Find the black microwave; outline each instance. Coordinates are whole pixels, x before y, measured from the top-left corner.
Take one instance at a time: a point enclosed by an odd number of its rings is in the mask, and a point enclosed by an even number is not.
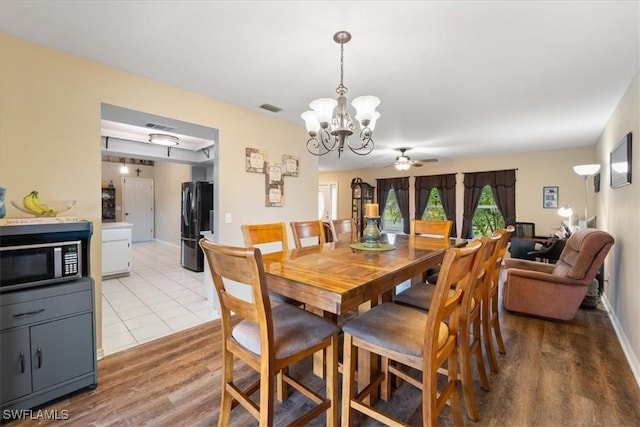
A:
[[[82,275],[82,240],[16,245],[0,247],[0,291],[5,291],[79,279]]]

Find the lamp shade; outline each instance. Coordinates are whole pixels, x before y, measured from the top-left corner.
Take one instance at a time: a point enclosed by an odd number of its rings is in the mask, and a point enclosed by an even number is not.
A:
[[[400,171],[405,171],[410,169],[410,164],[408,163],[396,163],[395,166],[396,169]]]
[[[560,216],[567,217],[572,217],[573,215],[573,209],[568,205],[567,205],[558,209],[558,213]]]
[[[305,122],[306,128],[308,133],[317,133],[320,129],[320,123],[318,120],[317,115],[313,110],[309,110],[301,114],[301,116]]]
[[[378,97],[372,96],[359,96],[352,101],[352,105],[356,110],[356,116],[361,123],[366,120],[370,121],[374,119],[375,111],[376,107],[381,103]]]
[[[336,107],[337,103],[336,99],[326,98],[321,98],[313,101],[309,104],[310,108],[316,113],[317,119],[320,124],[326,123],[327,124],[331,122],[334,108]]]
[[[583,176],[590,176],[596,174],[600,169],[600,164],[586,164],[582,165],[579,165],[573,166],[573,169],[576,174]]]
[[[373,116],[368,125],[369,126],[363,126],[362,121],[363,120],[362,116],[358,115],[357,114],[355,118],[359,121],[361,128],[368,127],[372,133],[374,131],[377,120],[380,116],[380,113],[376,111]]]

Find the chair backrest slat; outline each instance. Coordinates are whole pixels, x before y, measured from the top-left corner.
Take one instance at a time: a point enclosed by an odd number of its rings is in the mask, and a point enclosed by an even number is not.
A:
[[[427,235],[431,237],[446,239],[450,238],[453,222],[450,220],[437,221],[427,220],[420,220],[412,219],[410,227],[410,235],[419,234]]]
[[[258,224],[250,225],[242,225],[241,227],[245,243],[246,246],[251,247],[273,243],[281,243],[281,250],[284,252],[288,251],[288,241],[286,229],[286,225],[283,221],[279,223]],[[264,247],[261,247],[261,251],[264,252]]]
[[[292,230],[296,247],[297,248],[304,247],[302,239],[313,238],[317,238],[317,244],[321,244],[326,243],[326,238],[323,225],[322,220],[313,220],[309,221],[299,221],[290,223]]]

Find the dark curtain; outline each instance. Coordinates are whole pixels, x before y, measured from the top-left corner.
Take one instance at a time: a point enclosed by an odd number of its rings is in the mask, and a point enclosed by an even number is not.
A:
[[[402,177],[400,178],[377,179],[377,199],[380,209],[380,214],[382,214],[386,203],[389,191],[393,189],[395,193],[403,220],[404,233],[408,234],[410,230],[409,207],[409,177]]]
[[[465,173],[464,182],[464,198],[463,221],[461,237],[465,239],[469,239],[473,237],[473,217],[476,209],[484,186],[490,185],[497,206],[507,225],[515,223],[515,170],[503,170],[501,171],[493,171],[473,173]]]
[[[505,221],[505,225],[515,224],[516,220],[515,195],[515,182],[516,184],[515,170],[505,170],[501,171],[495,171],[495,181],[492,190],[493,196],[497,206]]]
[[[415,186],[415,199],[416,207],[415,218],[420,219],[427,205],[429,194],[432,188],[437,188],[441,199],[446,218],[453,221],[452,232],[452,237],[457,237],[456,214],[456,200],[455,193],[456,179],[455,174],[447,174],[428,176],[420,176],[416,177]]]

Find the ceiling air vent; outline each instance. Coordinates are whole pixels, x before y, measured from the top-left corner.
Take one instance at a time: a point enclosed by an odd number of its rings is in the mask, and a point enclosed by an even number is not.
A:
[[[268,111],[275,113],[276,113],[282,110],[282,108],[269,104],[263,104],[259,106],[261,108]]]
[[[145,124],[145,127],[156,130],[171,132],[176,130],[177,128],[176,127],[150,122]]]

